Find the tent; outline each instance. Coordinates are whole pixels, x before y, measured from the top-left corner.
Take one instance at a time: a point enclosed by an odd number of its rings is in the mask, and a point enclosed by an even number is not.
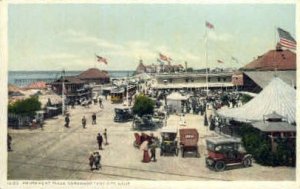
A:
[[[167,105],[169,106],[170,110],[170,112],[173,112],[182,113],[182,101],[186,101],[188,98],[187,96],[183,96],[179,93],[178,92],[174,92],[172,93],[166,97],[167,99]]]
[[[289,85],[283,82],[280,78],[274,77],[268,85],[255,97],[250,101],[244,105],[238,108],[228,109],[230,108],[223,108],[217,111],[217,114],[223,117],[231,118],[238,121],[259,121],[263,120],[265,115],[275,112],[280,115],[287,118],[287,121],[291,123],[295,122],[296,116],[296,90]]]

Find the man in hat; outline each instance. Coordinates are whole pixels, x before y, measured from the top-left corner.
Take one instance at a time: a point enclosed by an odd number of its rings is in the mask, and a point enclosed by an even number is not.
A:
[[[100,152],[94,152],[94,159],[96,170],[100,170],[98,169],[101,168],[101,163],[100,165],[101,157],[99,153]]]
[[[69,119],[69,114],[67,114],[65,118],[65,127],[69,128],[70,118]]]
[[[156,161],[156,143],[155,138],[152,132],[150,135],[150,141],[149,143],[151,155],[150,160],[154,159],[153,160],[155,163]]]
[[[93,113],[92,118],[92,125],[95,125],[96,123],[96,113]]]
[[[99,104],[100,108],[103,108],[102,98],[99,98]]]
[[[82,119],[82,124],[83,128],[86,128],[86,119],[84,115]]]
[[[150,148],[151,155],[150,160],[154,159],[153,160],[154,162],[158,161],[156,159],[156,148],[153,144]]]
[[[105,141],[105,145],[108,145],[107,134],[107,129],[105,127],[104,132],[105,133],[103,133]]]
[[[93,171],[94,160],[94,156],[92,152],[89,157],[89,163],[91,171]]]
[[[102,146],[103,138],[100,133],[98,133],[97,137],[98,147],[99,145],[99,150],[102,150]]]

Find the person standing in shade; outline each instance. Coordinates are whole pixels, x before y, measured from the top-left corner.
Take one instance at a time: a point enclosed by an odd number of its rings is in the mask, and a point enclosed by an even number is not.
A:
[[[93,113],[92,118],[92,125],[95,125],[96,123],[96,113]]]
[[[69,128],[70,119],[68,113],[65,118],[65,127]]]
[[[99,132],[97,138],[97,139],[99,150],[102,150],[102,146],[103,138]]]
[[[107,134],[107,129],[105,127],[103,135],[105,140],[105,143],[103,144],[108,145]]]
[[[11,145],[12,141],[12,137],[8,134],[7,135],[7,145],[8,151],[12,151]]]
[[[86,128],[86,119],[84,115],[82,119],[82,124],[83,128]]]

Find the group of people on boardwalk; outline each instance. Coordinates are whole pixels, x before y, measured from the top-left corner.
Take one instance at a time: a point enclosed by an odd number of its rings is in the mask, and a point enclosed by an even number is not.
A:
[[[96,170],[98,170],[100,167],[101,169],[100,159],[101,161],[101,156],[99,152],[97,151],[95,152],[90,154],[89,159],[89,164],[91,168],[91,171],[94,170],[94,165]],[[103,136],[102,137],[101,133],[98,133],[96,139],[98,144],[98,148],[99,150],[103,150],[102,143],[103,145],[103,137],[104,135],[104,145],[108,145],[107,134],[107,130],[105,127],[103,134]]]
[[[89,163],[91,171],[95,170],[94,169],[94,166],[96,170],[100,170],[98,169],[101,168],[101,162],[100,164],[101,158],[101,157],[100,153],[96,151],[96,152],[91,153],[89,157]]]

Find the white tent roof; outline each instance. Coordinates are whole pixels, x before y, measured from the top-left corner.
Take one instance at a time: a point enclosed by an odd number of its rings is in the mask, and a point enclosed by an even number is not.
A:
[[[175,92],[171,93],[171,94],[167,96],[167,100],[186,100],[189,98],[187,96],[183,96],[179,93],[178,92]]]
[[[255,97],[250,101],[244,105],[238,108],[228,109],[230,108],[223,108],[216,112],[222,116],[232,118],[239,121],[252,121],[263,120],[263,116],[274,112],[287,118],[290,123],[295,122],[296,116],[296,90],[289,85],[283,82],[280,78],[274,77],[271,81],[268,86],[267,86]]]

